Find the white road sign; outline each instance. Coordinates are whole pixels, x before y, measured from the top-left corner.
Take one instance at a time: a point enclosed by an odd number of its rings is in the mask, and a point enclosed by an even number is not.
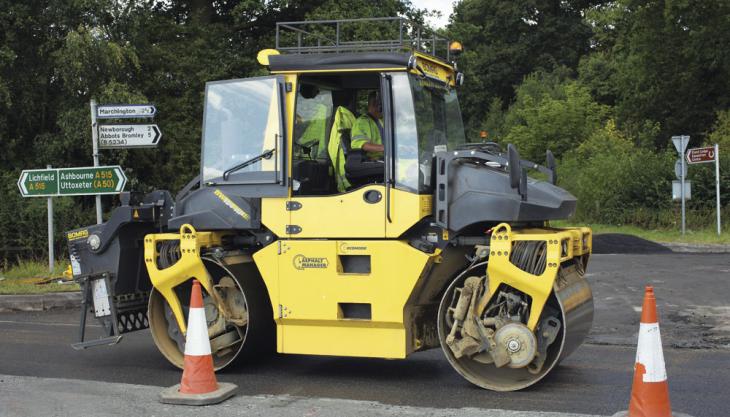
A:
[[[681,200],[682,196],[682,192],[681,181],[672,181],[672,197],[674,201]],[[684,186],[684,196],[687,201],[691,199],[692,190],[691,185],[691,181],[685,181]]]
[[[102,149],[155,147],[158,145],[162,136],[161,132],[156,124],[125,125],[117,124],[111,124],[107,125],[99,125],[99,147]]]
[[[97,106],[97,118],[103,119],[130,118],[149,118],[154,117],[156,110],[155,106],[150,104],[121,104],[119,105],[101,105]]]
[[[683,154],[684,154],[685,151],[687,147],[690,137],[685,135],[681,135],[683,136],[672,136],[671,138],[674,145],[678,153]]]

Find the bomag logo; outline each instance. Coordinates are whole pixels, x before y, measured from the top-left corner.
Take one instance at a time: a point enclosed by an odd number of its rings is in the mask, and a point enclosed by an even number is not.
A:
[[[308,257],[300,254],[293,257],[293,266],[298,270],[302,270],[306,269],[313,268],[323,269],[328,268],[329,263],[326,257]]]
[[[67,239],[70,240],[74,240],[84,238],[89,236],[89,233],[87,228],[86,230],[82,230],[70,232],[67,235]]]
[[[367,246],[357,246],[348,244],[349,243],[344,243],[344,242],[340,244],[340,251],[344,252],[349,251],[362,251],[367,250]]]

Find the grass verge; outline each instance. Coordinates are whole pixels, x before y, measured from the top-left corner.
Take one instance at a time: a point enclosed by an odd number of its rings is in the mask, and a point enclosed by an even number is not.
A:
[[[65,280],[64,273],[66,269],[66,264],[57,264],[53,272],[49,272],[48,266],[47,262],[28,260],[21,260],[17,265],[0,271],[0,294],[33,294],[55,292],[78,291],[79,287],[76,283],[67,281],[59,284],[59,281]]]
[[[730,231],[726,230],[722,230],[722,234],[718,236],[716,229],[686,230],[686,234],[682,235],[680,230],[658,229],[643,229],[635,226],[627,225],[622,225],[618,226],[612,225],[583,223],[563,221],[551,221],[551,225],[558,227],[581,226],[587,226],[592,228],[594,234],[612,233],[616,233],[632,235],[645,239],[657,242],[680,243],[709,244],[730,244]]]

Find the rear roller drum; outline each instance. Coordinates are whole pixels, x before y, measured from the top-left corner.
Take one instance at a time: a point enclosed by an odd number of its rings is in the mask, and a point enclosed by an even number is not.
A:
[[[254,341],[250,331],[249,320],[251,319],[249,303],[247,299],[251,294],[247,293],[245,286],[228,270],[217,262],[203,260],[213,280],[214,287],[230,312],[230,317],[225,317],[219,311],[212,297],[204,291],[203,298],[214,366],[215,370],[220,370],[231,364],[239,357],[252,350],[250,346]],[[169,362],[182,369],[184,361],[185,336],[183,335],[167,302],[157,291],[153,290],[150,295],[148,309],[150,328],[154,341],[160,351]],[[187,318],[191,288],[190,281],[176,287],[176,292],[182,304],[186,320]]]
[[[488,263],[484,262],[467,269],[454,280],[443,295],[438,312],[438,332],[441,345],[447,359],[458,373],[477,386],[494,391],[511,391],[523,389],[536,383],[546,375],[565,357],[581,344],[590,329],[593,314],[592,297],[579,265],[572,263],[565,265],[560,269],[553,294],[549,297],[534,333],[525,325],[529,308],[529,297],[510,287],[501,288],[480,317],[473,313],[479,310],[480,304],[491,298],[486,293],[488,286],[488,277],[484,275]],[[567,312],[563,305],[571,306]]]

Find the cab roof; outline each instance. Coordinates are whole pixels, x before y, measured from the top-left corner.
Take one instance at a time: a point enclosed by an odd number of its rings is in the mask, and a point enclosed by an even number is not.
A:
[[[412,53],[365,52],[363,53],[336,53],[302,54],[274,55],[269,56],[269,68],[271,72],[293,72],[316,71],[331,71],[342,70],[347,71],[380,69],[397,70],[407,70]]]

